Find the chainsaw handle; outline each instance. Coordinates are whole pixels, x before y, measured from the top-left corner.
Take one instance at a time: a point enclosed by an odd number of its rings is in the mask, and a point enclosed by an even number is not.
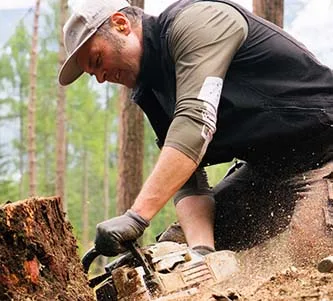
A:
[[[105,272],[102,274],[93,278],[89,279],[88,283],[91,288],[94,288],[106,279],[112,275],[112,271],[116,268],[126,263],[129,259],[133,257],[133,255],[129,252],[120,257],[112,261],[112,262],[105,266]],[[81,261],[85,273],[88,274],[88,273],[90,266],[95,259],[100,255],[102,255],[93,247],[87,251],[82,258]]]
[[[129,241],[125,243],[126,247],[130,252],[131,253],[126,255],[119,258],[120,260],[116,260],[109,265],[111,267],[118,264],[119,263],[117,262],[122,260],[126,257],[127,258],[130,254],[136,259],[142,264],[146,272],[149,274],[148,271],[147,263],[143,260],[143,256],[138,252],[139,247],[135,241]],[[96,247],[92,247],[84,254],[81,260],[83,267],[85,273],[88,273],[90,266],[95,259],[100,255],[102,255],[94,248]]]
[[[82,261],[83,268],[85,273],[88,273],[91,263],[95,260],[95,258],[102,254],[99,254],[95,248],[96,247],[93,247],[87,251],[82,258],[81,263]]]

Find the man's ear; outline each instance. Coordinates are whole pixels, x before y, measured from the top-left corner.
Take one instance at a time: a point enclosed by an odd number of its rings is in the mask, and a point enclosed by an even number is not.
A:
[[[131,32],[131,25],[129,20],[124,14],[120,12],[116,12],[110,16],[110,20],[111,26],[121,33],[123,33],[127,35]]]

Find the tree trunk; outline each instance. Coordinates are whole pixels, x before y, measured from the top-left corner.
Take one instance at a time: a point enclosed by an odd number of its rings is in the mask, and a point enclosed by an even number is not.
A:
[[[89,288],[78,257],[76,241],[71,231],[72,227],[65,219],[60,198],[55,197],[51,198],[35,198],[14,203],[10,203],[0,207],[0,300],[69,300],[94,300],[93,293]]]
[[[30,66],[30,91],[28,109],[28,149],[29,171],[29,193],[31,196],[36,195],[36,189],[37,185],[36,178],[36,115],[36,104],[37,70],[37,66],[38,28],[39,19],[40,11],[40,0],[36,0],[36,3],[34,17],[33,34],[31,51]]]
[[[120,94],[120,99],[121,103],[120,108],[119,146],[118,163],[117,199],[117,215],[124,213],[133,203],[141,188],[143,179],[143,160],[144,138],[144,131],[143,114],[141,110],[130,100],[131,90],[123,87]],[[138,6],[143,8],[144,2],[143,0],[132,0],[130,5]]]
[[[106,87],[106,105],[105,110],[104,131],[104,170],[103,185],[104,193],[103,197],[104,199],[103,203],[104,215],[104,220],[108,219],[109,217],[109,201],[110,203],[109,195],[109,191],[110,187],[109,182],[110,178],[109,173],[109,126],[109,111],[110,101],[109,90],[110,86],[108,84]]]
[[[82,243],[83,249],[88,249],[89,241],[89,194],[88,165],[88,154],[86,150],[84,150],[83,157],[83,192],[82,213]]]
[[[65,87],[58,84],[57,114],[56,129],[56,186],[56,194],[61,197],[64,205],[64,211],[67,212],[67,202],[65,199],[65,187],[66,153],[66,136],[65,125],[66,121],[65,106],[66,102],[65,91]],[[58,59],[60,68],[62,66],[66,58],[66,55],[64,45],[64,38],[62,29],[66,21],[67,17],[67,12],[68,8],[67,4],[67,0],[60,0],[60,23],[59,46],[59,55]]]
[[[120,110],[119,142],[118,169],[117,194],[117,215],[124,213],[132,205],[142,186],[143,174],[143,147],[144,143],[143,126],[143,115],[139,108],[130,100],[131,90],[124,87],[120,94],[120,99],[121,103]]]
[[[50,163],[53,158],[51,159],[50,145],[49,138],[49,133],[45,132],[46,133],[41,133],[40,137],[43,137],[43,153],[44,151],[43,170],[44,186],[43,188],[45,192],[53,191],[54,187],[51,187],[54,185],[51,185],[52,181],[51,179],[50,181]],[[43,114],[49,114],[47,106],[44,111],[43,109]],[[39,188],[41,185],[41,183],[39,183]],[[41,188],[38,189],[41,190]],[[53,141],[53,136],[52,139]]]
[[[109,193],[110,187],[110,183],[109,160],[109,155],[110,157],[109,146],[110,124],[109,120],[110,116],[109,112],[110,108],[110,97],[109,93],[110,85],[106,85],[106,96],[105,94],[106,100],[105,110],[104,129],[104,164],[103,187],[103,202],[102,207],[103,205],[104,214],[103,219],[105,220],[109,219],[110,197]],[[103,267],[107,264],[109,259],[106,257],[102,257],[101,266],[102,267]]]
[[[144,8],[144,0],[129,0],[131,1],[127,1],[133,6],[135,6],[139,7]]]
[[[19,186],[19,195],[20,199],[23,199],[24,195],[24,183],[23,179],[24,175],[24,156],[25,152],[24,133],[24,106],[23,91],[22,93],[23,88],[21,84],[20,86],[20,94],[19,115],[19,128],[20,126],[19,135]]]
[[[283,28],[284,3],[284,0],[253,0],[253,12],[257,15]]]

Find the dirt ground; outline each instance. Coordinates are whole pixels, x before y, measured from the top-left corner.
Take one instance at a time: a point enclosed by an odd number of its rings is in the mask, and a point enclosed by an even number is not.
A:
[[[293,300],[317,300],[324,301],[333,300],[333,274],[325,273],[321,273],[314,267],[309,267],[305,269],[299,269],[293,267],[283,272],[277,273],[264,282],[255,289],[253,293],[249,294],[248,296],[244,296],[244,300],[252,301],[269,300],[286,300],[284,301]]]
[[[230,281],[216,285],[216,297],[206,300],[228,300],[221,297],[228,296],[231,300],[248,301],[289,301],[293,300],[322,301],[328,301],[333,300],[333,271],[330,273],[322,273],[318,271],[318,264],[320,260],[331,254],[332,250],[328,249],[325,251],[321,249],[315,255],[313,249],[303,250],[300,254],[305,258],[295,258],[293,253],[289,247],[288,240],[290,237],[286,233],[262,245],[239,254],[239,260],[241,264],[241,269]],[[305,255],[308,250],[309,256]]]
[[[276,241],[242,253],[238,255],[242,264],[240,271],[227,281],[216,285],[212,288],[204,287],[201,288],[201,293],[195,297],[189,298],[180,298],[175,300],[180,301],[189,300],[194,301],[212,301],[216,300],[225,301],[293,301],[333,301],[333,272],[321,273],[318,268],[319,259],[305,264],[296,266],[292,264],[291,258],[285,254],[286,250],[278,249],[272,250],[271,247]]]

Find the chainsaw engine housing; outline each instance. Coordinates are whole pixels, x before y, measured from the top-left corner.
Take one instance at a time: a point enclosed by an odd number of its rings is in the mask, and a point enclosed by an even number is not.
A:
[[[238,263],[232,251],[222,251],[216,252],[203,256],[190,249],[186,244],[181,244],[166,241],[142,248],[136,247],[137,257],[130,253],[124,256],[116,262],[111,263],[105,267],[105,274],[90,280],[94,287],[96,295],[98,301],[127,301],[174,300],[178,298],[190,298],[197,294],[200,285],[211,286],[226,279],[238,270]]]

